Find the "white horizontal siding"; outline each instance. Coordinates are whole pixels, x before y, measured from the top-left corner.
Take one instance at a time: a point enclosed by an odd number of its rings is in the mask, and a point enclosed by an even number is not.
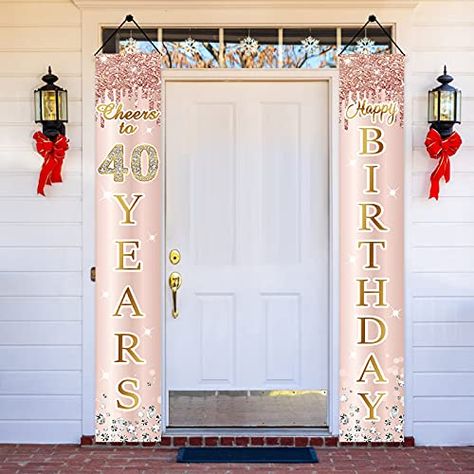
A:
[[[0,148],[0,442],[62,442],[78,442],[81,436],[82,398],[82,268],[81,145],[82,136],[81,87],[81,34],[80,13],[71,1],[65,0],[50,2],[17,2],[12,0],[1,3],[0,28]],[[46,72],[49,64],[60,78],[59,84],[69,90],[69,122],[66,132],[71,144],[63,166],[63,183],[46,188],[47,198],[36,195],[38,174],[44,159],[36,153],[32,136],[39,127],[34,123],[33,90],[42,84],[41,78]]]
[[[450,397],[420,397],[416,396],[414,400],[414,407],[417,414],[417,421],[433,422],[433,413],[437,413],[437,421],[444,422],[474,422],[474,405],[472,402],[472,397],[460,397],[456,396]]]
[[[62,371],[59,375],[57,371],[49,371],[43,370],[41,371],[2,371],[0,374],[0,395],[15,395],[19,394],[26,395],[72,395],[81,396],[81,371]]]
[[[31,1],[27,2],[10,0],[2,3],[2,14],[0,17],[0,27],[13,27],[22,28],[28,26],[48,28],[60,28],[70,26],[80,26],[81,22],[80,14],[76,7],[70,2],[66,0],[49,2],[47,1],[37,2]],[[36,44],[41,42],[41,36],[32,36],[30,39],[32,44]]]
[[[6,197],[0,199],[0,222],[23,223],[80,223],[82,210],[80,199],[76,198],[72,199],[44,197],[37,196],[29,199],[23,198],[14,198]]]
[[[8,173],[0,175],[0,196],[15,197],[37,197],[38,173],[18,172]],[[81,194],[81,186],[82,182],[80,174],[72,173],[65,170],[62,174],[63,182],[55,184],[54,186],[46,187],[46,192],[49,198],[74,197],[80,198]]]
[[[451,167],[453,173],[462,172],[474,172],[474,161],[472,157],[474,153],[474,145],[470,145],[469,143],[463,143],[458,151],[451,159]],[[429,157],[424,146],[420,147],[414,148],[412,158],[412,168],[414,172],[425,172],[429,174],[435,169],[437,162]],[[449,185],[451,188],[456,182],[456,187],[459,183],[459,180],[455,181],[453,180]],[[425,196],[429,196],[426,193]]]
[[[411,206],[412,222],[449,222],[453,223],[464,222],[474,222],[474,195],[467,197],[446,197],[437,201],[433,199],[428,200],[427,197],[411,199]]]
[[[11,103],[15,104],[17,100],[24,102],[31,102],[31,95],[33,90],[42,85],[41,77],[47,72],[42,69],[30,75],[19,76],[4,72],[0,70],[0,97],[2,102],[7,105],[1,105],[8,108]],[[68,90],[68,99],[73,107],[75,102],[81,100],[81,74],[65,73],[61,74],[60,81],[61,86]],[[53,61],[50,65],[54,66]]]
[[[8,122],[4,122],[5,125],[23,125],[24,123],[33,122],[35,117],[34,114],[34,103],[31,99],[31,97],[25,97],[24,99],[16,98],[12,101],[11,98],[4,97],[6,98],[0,98],[0,110],[8,110]],[[81,116],[81,110],[82,102],[77,99],[74,100],[70,98],[68,100],[68,112],[70,116],[79,119]],[[62,86],[66,87],[62,80],[61,81]],[[31,94],[31,88],[30,90],[30,96]]]
[[[25,75],[36,77],[39,71],[46,71],[48,66],[52,65],[56,74],[60,77],[63,73],[74,74],[81,74],[81,53],[77,51],[54,51],[54,55],[48,51],[9,51],[5,52],[0,50],[0,62],[2,65],[2,74]],[[32,39],[32,45],[41,38]]]
[[[474,322],[474,297],[434,297],[415,297],[412,302],[413,320],[415,323],[420,322],[430,322],[437,323],[442,322],[446,323],[461,322]]]
[[[36,296],[4,297],[0,297],[0,322],[5,321],[80,321],[82,317],[81,312],[81,300],[80,296],[51,297],[50,296],[40,297]]]
[[[81,248],[55,247],[45,247],[41,248],[35,247],[12,248],[8,247],[4,248],[0,248],[0,259],[3,271],[76,271],[81,268]]]
[[[432,445],[474,444],[474,159],[474,2],[449,1],[449,9],[441,2],[419,2],[414,12],[411,36],[414,40],[409,57],[411,74],[407,79],[412,98],[412,156],[407,159],[412,173],[408,200],[410,220],[408,232],[407,255],[410,271],[407,281],[411,313],[411,346],[406,349],[411,352],[413,373],[407,383],[412,382],[412,399],[406,402],[412,406],[413,432],[417,444]],[[460,149],[451,159],[451,181],[447,184],[442,180],[439,201],[428,200],[431,174],[438,162],[430,158],[423,145],[427,131],[427,91],[437,85],[436,78],[441,73],[444,63],[455,79],[454,85],[463,91],[462,113],[464,122],[456,128],[464,139]]]
[[[0,247],[4,248],[8,247],[80,247],[82,242],[81,223],[42,223],[0,223]]]
[[[452,322],[422,322],[414,323],[413,336],[413,341],[414,347],[442,347],[465,346],[471,346],[474,339],[474,322],[465,322],[462,324],[458,321]]]
[[[440,445],[440,444],[456,446],[463,445],[471,445],[474,438],[474,422],[457,422],[453,421],[441,422],[437,421],[433,422],[425,422],[415,421],[414,426],[417,439],[423,440],[419,442],[425,445]]]
[[[450,182],[446,184],[443,179],[439,194],[440,198],[447,197],[471,197],[474,189],[474,172],[470,171],[471,172],[456,172],[452,173]],[[427,199],[430,187],[430,179],[431,171],[414,173],[413,175],[412,182],[412,196],[419,197]],[[432,162],[433,170],[436,166],[436,162]]]
[[[3,147],[33,147],[33,142],[32,135],[38,128],[32,119],[31,123],[26,122],[25,124],[18,123],[12,124],[6,124],[4,122],[0,128],[0,142]],[[67,135],[71,143],[73,143],[80,148],[82,139],[81,132],[81,126],[73,123],[74,124],[68,124],[67,129]]]
[[[82,296],[82,291],[81,284],[82,280],[80,271],[74,272],[68,272],[64,271],[58,272],[45,272],[39,271],[35,272],[29,271],[27,272],[10,272],[0,273],[0,296],[48,296],[52,297],[63,296]]]
[[[59,345],[64,346],[81,345],[81,321],[23,321],[19,322],[15,321],[0,321],[0,345],[10,345],[17,346],[22,345],[37,346],[45,346],[43,345],[54,346]]]
[[[9,443],[13,440],[18,443],[77,443],[78,435],[81,431],[82,427],[81,421],[61,420],[14,420],[10,421],[6,420],[0,420],[0,443]]]
[[[7,370],[7,371],[24,370],[35,370],[39,371],[46,370],[54,370],[58,371],[58,378],[62,377],[60,371],[81,370],[81,347],[76,345],[74,346],[36,346],[32,347],[16,346],[6,346],[0,346],[0,371]],[[44,442],[48,441],[45,438]]]
[[[415,376],[420,372],[427,372],[436,374],[439,378],[439,383],[443,383],[443,374],[448,373],[472,373],[474,356],[474,347],[412,347],[413,355],[413,368]],[[436,420],[436,415],[433,415],[433,419]]]
[[[78,23],[77,26],[56,26],[53,28],[46,28],[42,26],[35,26],[19,28],[16,26],[5,26],[0,29],[0,45],[8,45],[8,51],[24,51],[28,52],[35,51],[46,51],[48,52],[62,50],[80,52],[81,27]],[[32,38],[40,38],[42,41],[31,41]],[[1,50],[5,50],[4,46]]]
[[[28,420],[32,419],[39,420],[81,420],[81,397],[74,395],[16,395],[12,396],[8,395],[0,395],[0,419],[5,420]]]
[[[414,377],[414,389],[418,397],[439,397],[474,396],[474,373],[448,373],[443,373],[443,384],[439,383],[439,373],[416,373]]]
[[[0,147],[0,172],[3,176],[3,173],[29,172],[37,174],[44,160],[33,150],[33,142],[30,146],[18,147]],[[70,143],[70,148],[67,152],[67,156],[63,164],[63,176],[65,184],[66,182],[66,175],[73,173],[81,173],[81,148],[74,145],[74,143]],[[48,190],[53,189],[48,187]]]

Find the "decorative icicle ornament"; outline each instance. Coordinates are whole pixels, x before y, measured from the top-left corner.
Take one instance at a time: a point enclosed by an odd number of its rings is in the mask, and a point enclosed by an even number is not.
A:
[[[365,37],[357,41],[355,49],[355,52],[361,54],[372,54],[376,52],[375,42],[367,37],[366,35]]]
[[[240,51],[246,56],[252,56],[257,54],[259,45],[258,41],[248,35],[248,36],[241,40],[239,46]]]
[[[301,41],[301,43],[303,48],[305,52],[309,55],[318,53],[320,49],[319,40],[310,35]]]

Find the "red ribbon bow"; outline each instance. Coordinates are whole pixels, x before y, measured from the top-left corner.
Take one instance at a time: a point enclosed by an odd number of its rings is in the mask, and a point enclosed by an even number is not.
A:
[[[453,132],[450,136],[445,139],[443,139],[437,130],[431,128],[426,136],[425,143],[426,148],[431,158],[435,159],[439,159],[439,163],[432,173],[430,178],[431,182],[429,199],[433,197],[438,200],[439,194],[440,180],[444,176],[446,184],[450,179],[450,162],[449,157],[455,154],[462,143],[461,137],[457,132]]]
[[[61,170],[66,151],[69,147],[68,144],[68,140],[63,134],[58,134],[53,142],[45,135],[41,132],[37,131],[33,136],[33,138],[36,142],[36,148],[38,152],[44,159],[44,161],[40,172],[37,189],[37,193],[45,196],[44,189],[45,185],[50,185],[54,183],[62,182]]]

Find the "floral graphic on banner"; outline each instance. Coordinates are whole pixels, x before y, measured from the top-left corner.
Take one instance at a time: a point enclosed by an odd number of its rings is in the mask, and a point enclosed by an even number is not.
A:
[[[401,442],[404,436],[404,364],[403,293],[404,289],[403,254],[403,189],[404,171],[403,148],[404,84],[404,56],[397,54],[361,54],[343,55],[340,59],[340,228],[340,424],[339,437],[343,442]]]
[[[96,441],[101,442],[142,442],[159,441],[161,436],[161,418],[160,349],[161,341],[160,322],[161,294],[156,289],[161,279],[160,249],[162,186],[160,161],[161,77],[160,54],[138,54],[132,50],[126,54],[99,55],[96,60],[96,159],[97,163],[96,192],[97,233],[96,238],[97,283],[96,288]]]

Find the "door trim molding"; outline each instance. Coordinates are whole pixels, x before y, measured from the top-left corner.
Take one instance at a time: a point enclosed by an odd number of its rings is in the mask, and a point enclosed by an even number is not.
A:
[[[309,70],[287,69],[240,69],[199,69],[191,70],[167,69],[162,71],[162,96],[163,124],[161,129],[162,157],[166,163],[166,85],[171,82],[221,82],[225,81],[246,82],[266,81],[285,82],[326,82],[328,86],[328,153],[329,227],[328,243],[329,259],[329,273],[328,305],[329,309],[328,336],[329,383],[328,392],[328,430],[331,435],[338,435],[339,394],[339,209],[338,122],[338,71],[333,69]],[[161,334],[162,414],[163,424],[165,433],[169,418],[166,384],[165,356],[166,352],[165,321],[165,285],[162,290],[162,314],[161,325],[163,329]],[[164,207],[166,205],[166,178],[162,187]],[[162,258],[166,257],[166,242],[162,241]],[[162,235],[166,235],[165,228],[165,212],[163,212]],[[307,431],[302,429],[295,428],[292,432]],[[220,429],[212,429],[212,433],[220,433]],[[161,281],[165,281],[164,267]],[[235,433],[241,432],[236,428]],[[288,429],[283,431],[288,434]]]

